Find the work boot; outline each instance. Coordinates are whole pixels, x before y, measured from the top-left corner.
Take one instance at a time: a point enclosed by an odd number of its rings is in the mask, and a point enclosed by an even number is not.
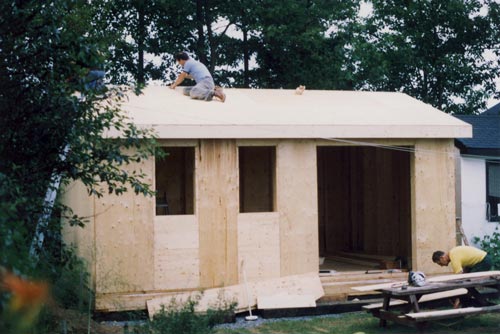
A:
[[[221,87],[216,87],[214,91],[214,97],[218,98],[221,102],[225,102],[226,96]]]

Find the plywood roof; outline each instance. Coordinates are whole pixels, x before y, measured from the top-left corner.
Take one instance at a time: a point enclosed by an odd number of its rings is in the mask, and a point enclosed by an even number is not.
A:
[[[137,125],[155,127],[159,137],[168,139],[179,138],[352,138],[463,138],[472,136],[472,126],[417,100],[405,94],[390,92],[333,91],[306,90],[302,95],[296,95],[294,90],[249,89],[225,89],[227,97],[225,104],[215,100],[211,102],[194,100],[182,95],[182,87],[172,90],[165,86],[148,86],[139,97],[131,94],[123,107]]]

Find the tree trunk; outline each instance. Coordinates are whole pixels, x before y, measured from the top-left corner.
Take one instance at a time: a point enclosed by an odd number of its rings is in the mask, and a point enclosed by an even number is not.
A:
[[[246,29],[242,29],[243,35],[243,51],[244,69],[243,78],[244,82],[244,86],[245,88],[249,88],[249,57],[248,36],[248,32]]]
[[[212,21],[210,10],[210,7],[209,0],[204,0],[204,12],[205,24],[207,28],[207,35],[208,43],[210,54],[209,62],[207,66],[210,72],[213,73],[216,63],[216,47],[212,29],[211,25]]]
[[[136,80],[139,85],[145,85],[144,66],[145,32],[144,4],[140,1],[137,6],[138,20],[138,28],[137,32],[138,32],[137,38],[138,58],[137,71],[137,75]]]
[[[197,44],[197,48],[196,52],[199,60],[200,61],[205,64],[207,63],[207,60],[205,52],[205,36],[203,26],[204,26],[203,21],[204,23],[203,6],[203,0],[197,0],[196,3],[196,21],[198,37]]]

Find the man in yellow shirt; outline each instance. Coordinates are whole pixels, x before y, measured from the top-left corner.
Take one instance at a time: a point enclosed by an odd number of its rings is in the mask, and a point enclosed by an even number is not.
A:
[[[485,251],[469,246],[458,246],[453,248],[447,253],[440,251],[435,251],[432,256],[433,262],[441,266],[447,266],[451,263],[453,271],[457,274],[474,272],[487,271],[491,270],[492,264],[491,258]]]

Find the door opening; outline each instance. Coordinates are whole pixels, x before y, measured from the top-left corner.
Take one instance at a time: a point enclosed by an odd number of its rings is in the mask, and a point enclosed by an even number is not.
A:
[[[411,217],[410,168],[410,153],[401,151],[370,147],[340,147],[322,146],[317,148],[319,231],[319,253],[324,262],[319,268],[325,270],[346,271],[392,269],[411,269]]]

